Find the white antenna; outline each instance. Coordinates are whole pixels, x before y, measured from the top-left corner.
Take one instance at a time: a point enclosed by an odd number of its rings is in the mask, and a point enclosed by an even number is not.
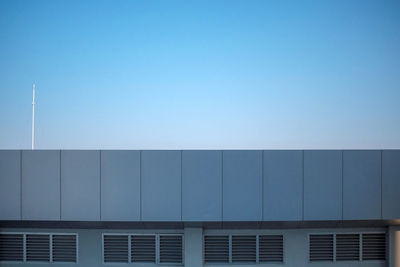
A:
[[[33,94],[32,111],[32,150],[34,150],[34,120],[35,116],[34,118],[35,104],[35,84],[33,84]]]

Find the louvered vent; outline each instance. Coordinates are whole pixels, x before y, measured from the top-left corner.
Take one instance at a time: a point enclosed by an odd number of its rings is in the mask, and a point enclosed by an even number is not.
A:
[[[205,236],[204,239],[204,252],[205,262],[208,263],[228,263],[229,261],[229,236]]]
[[[283,262],[283,236],[281,235],[263,235],[259,236],[259,262]]]
[[[180,235],[160,235],[160,263],[182,263],[182,236]]]
[[[104,262],[108,263],[127,263],[128,261],[128,235],[104,235]]]
[[[53,262],[76,262],[77,260],[76,235],[53,235],[52,238],[52,252]]]
[[[384,233],[376,233],[374,234],[363,234],[362,237],[362,255],[363,260],[385,260],[386,258],[386,234]]]
[[[339,261],[349,261],[354,260],[358,261],[360,257],[360,235],[358,234],[337,234],[336,237],[336,260]]]
[[[245,235],[247,236],[232,236],[232,262],[256,262],[256,236],[251,236]]]
[[[310,235],[310,245],[309,249],[310,255],[309,254],[311,263],[312,262],[317,261],[333,261],[333,235],[331,234],[326,234],[324,235]]]
[[[0,234],[0,261],[23,261],[23,235],[21,234]]]
[[[134,262],[151,262],[155,263],[156,261],[156,239],[154,235],[133,235],[135,236],[131,236],[131,261]]]
[[[26,260],[28,261],[41,262],[49,262],[50,260],[50,236],[48,235],[32,234],[27,234],[26,237]]]

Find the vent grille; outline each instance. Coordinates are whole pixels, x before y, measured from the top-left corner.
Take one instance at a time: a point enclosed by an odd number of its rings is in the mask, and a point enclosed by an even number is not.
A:
[[[182,263],[182,236],[180,235],[161,235],[160,238],[160,263]]]
[[[232,262],[256,262],[256,252],[257,248],[256,243],[256,236],[251,236],[245,235],[247,236],[232,236]]]
[[[23,235],[21,234],[0,234],[0,261],[23,261]]]
[[[362,239],[362,247],[363,257],[362,255],[363,260],[385,260],[386,258],[386,234],[384,233],[377,233],[375,234],[363,234]]]
[[[125,263],[129,262],[128,261],[128,235],[104,235],[104,262]]]
[[[30,234],[26,235],[26,261],[41,262],[49,262],[50,260],[50,236],[48,235],[33,234]]]
[[[336,237],[336,260],[339,261],[347,261],[354,260],[358,261],[360,258],[360,235],[358,234],[337,234]]]
[[[208,263],[228,263],[229,261],[229,236],[205,236],[204,239],[205,262]]]
[[[261,235],[263,236],[259,236],[259,261],[262,262],[283,262],[283,236],[281,235]]]
[[[76,235],[53,235],[52,238],[52,252],[53,262],[76,262],[77,260]]]
[[[327,234],[323,235],[310,235],[310,248],[309,246],[310,252],[310,260],[311,262],[320,261],[333,261],[333,234]]]
[[[131,236],[131,261],[134,262],[153,262],[153,264],[156,260],[156,239],[154,235],[133,235],[135,236]]]

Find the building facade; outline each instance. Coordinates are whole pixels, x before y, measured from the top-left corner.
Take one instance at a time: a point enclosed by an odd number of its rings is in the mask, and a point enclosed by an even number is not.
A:
[[[0,266],[14,266],[51,265],[84,267],[116,265],[147,266],[207,266],[214,267],[231,265],[260,267],[265,266],[400,266],[400,150],[157,150],[0,150]]]

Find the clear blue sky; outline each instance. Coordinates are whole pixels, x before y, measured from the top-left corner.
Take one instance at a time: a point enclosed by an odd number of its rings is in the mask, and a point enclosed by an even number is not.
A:
[[[30,148],[32,82],[37,83],[36,147],[42,149],[53,148],[103,149],[120,148],[130,149],[249,148],[307,148],[400,148],[400,1],[244,1],[30,1],[0,0],[0,148]]]

